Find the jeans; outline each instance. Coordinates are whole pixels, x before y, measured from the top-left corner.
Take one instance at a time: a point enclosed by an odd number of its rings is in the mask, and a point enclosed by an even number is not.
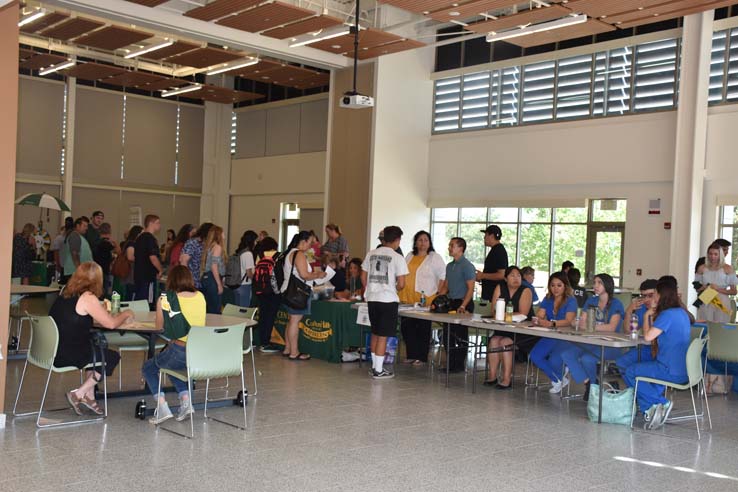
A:
[[[531,360],[539,369],[543,371],[552,382],[560,381],[563,376],[562,372],[563,364],[563,360],[561,356],[562,351],[569,347],[567,342],[546,338],[542,338],[533,348],[530,353]]]
[[[634,387],[636,377],[640,376],[653,378],[676,383],[683,383],[688,379],[688,375],[673,375],[669,373],[669,368],[663,364],[657,361],[650,361],[648,362],[642,362],[631,365],[627,370],[623,378],[628,387]],[[645,412],[652,406],[656,404],[663,404],[668,401],[664,396],[665,386],[657,384],[644,382],[639,382],[638,387],[637,400],[638,406],[641,412]]]
[[[158,397],[159,369],[168,369],[186,372],[186,348],[176,344],[170,343],[167,348],[146,361],[143,365],[142,372],[150,391],[154,397]],[[187,381],[182,381],[176,378],[169,376],[170,380],[174,386],[178,394],[187,393],[188,389]]]
[[[584,344],[570,344],[560,353],[564,364],[568,367],[574,381],[578,383],[583,383],[586,379],[593,383],[597,378],[597,366],[600,361],[600,347]],[[622,353],[620,349],[609,347],[605,347],[605,360],[615,360],[619,358]]]
[[[217,284],[213,276],[212,272],[205,272],[202,277],[202,291],[205,297],[207,307],[206,312],[210,314],[221,314],[222,295],[218,293],[218,289]]]
[[[252,284],[243,284],[234,290],[235,301],[238,306],[246,308],[250,307],[251,303],[252,291]]]
[[[259,314],[258,327],[259,341],[262,346],[271,344],[271,335],[274,324],[281,302],[281,296],[274,294],[272,295],[266,295],[258,296],[259,304]]]

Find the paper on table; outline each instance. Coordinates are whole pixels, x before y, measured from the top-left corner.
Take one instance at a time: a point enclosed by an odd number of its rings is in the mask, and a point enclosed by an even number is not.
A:
[[[322,285],[332,279],[336,272],[329,266],[327,266],[325,271],[326,275],[326,277],[318,279],[315,279],[314,282],[317,285]]]

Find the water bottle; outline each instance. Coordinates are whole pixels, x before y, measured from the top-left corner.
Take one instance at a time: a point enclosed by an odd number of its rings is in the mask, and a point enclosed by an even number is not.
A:
[[[508,301],[506,305],[505,312],[505,322],[512,323],[513,319],[513,314],[514,310],[513,305],[511,301]]]
[[[120,294],[114,291],[112,294],[111,299],[111,314],[113,315],[117,315],[120,311],[120,303],[121,299]]]
[[[574,327],[575,331],[578,331],[580,327],[581,314],[582,310],[581,308],[577,308]]]
[[[419,303],[421,307],[425,307],[426,305],[427,300],[424,291],[421,291],[420,303]]]
[[[596,322],[596,318],[597,308],[593,307],[589,307],[587,311],[586,331],[591,333],[595,331]]]
[[[636,313],[632,313],[630,320],[630,335],[632,339],[637,339],[638,337],[638,317]]]

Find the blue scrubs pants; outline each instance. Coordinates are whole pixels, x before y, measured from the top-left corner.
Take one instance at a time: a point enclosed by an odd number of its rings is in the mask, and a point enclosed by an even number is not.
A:
[[[563,361],[561,357],[561,352],[568,347],[567,342],[553,339],[543,338],[533,347],[530,353],[531,360],[539,369],[543,371],[552,382],[560,381],[563,376],[562,371],[563,365]]]
[[[633,364],[626,370],[624,377],[625,382],[628,387],[635,387],[635,380],[637,376],[648,377],[678,383],[683,383],[688,380],[687,375],[671,375],[667,366],[657,361],[650,361]],[[646,382],[639,382],[638,386],[637,401],[640,411],[645,412],[652,406],[656,404],[663,404],[668,401],[664,396],[665,386]]]
[[[597,346],[585,344],[577,344],[569,343],[567,347],[562,351],[561,356],[564,363],[568,367],[573,379],[578,383],[582,383],[587,380],[594,382],[597,378],[597,365],[600,360],[601,348]],[[620,357],[622,354],[621,350],[613,347],[605,347],[605,360],[614,360]]]
[[[620,371],[621,375],[624,376],[628,368],[632,365],[638,363],[638,349],[641,353],[640,362],[648,362],[653,361],[651,353],[651,347],[648,345],[638,347],[628,350],[627,352],[619,357],[615,360],[616,364]]]

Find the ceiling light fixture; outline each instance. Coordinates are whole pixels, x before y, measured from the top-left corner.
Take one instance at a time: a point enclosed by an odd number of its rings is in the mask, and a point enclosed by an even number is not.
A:
[[[68,60],[56,65],[52,65],[48,67],[42,68],[39,72],[39,76],[44,76],[55,72],[60,70],[74,66],[77,63],[73,60]]]
[[[169,90],[161,92],[161,97],[169,97],[186,93],[197,91],[202,89],[202,84],[192,84],[187,86],[179,88]]]
[[[18,26],[20,27],[30,23],[46,15],[47,11],[43,9],[39,9],[34,12],[29,14],[24,17],[18,22]]]
[[[543,32],[566,27],[586,22],[588,17],[584,14],[572,15],[549,22],[532,25],[528,25],[517,29],[497,33],[493,31],[487,34],[486,39],[487,42],[493,42],[531,34]]]
[[[335,27],[323,30],[313,33],[309,33],[293,38],[295,40],[289,43],[289,47],[293,48],[307,45],[321,41],[336,38],[350,33],[351,29],[349,25],[340,25]]]
[[[154,45],[151,45],[141,50],[129,53],[123,58],[127,59],[134,58],[166,47],[170,46],[174,44],[174,40],[169,40],[162,43]]]
[[[251,58],[247,61],[235,64],[236,65],[226,66],[207,72],[206,75],[214,75],[234,70],[254,65],[260,62],[260,58]]]

